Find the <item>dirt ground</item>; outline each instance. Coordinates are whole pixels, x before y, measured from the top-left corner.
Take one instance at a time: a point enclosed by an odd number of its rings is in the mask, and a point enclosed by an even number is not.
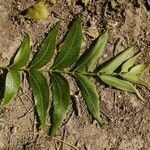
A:
[[[70,110],[57,135],[51,143],[49,137],[37,131],[36,126],[37,122],[34,112],[34,103],[32,97],[31,90],[29,86],[25,74],[22,80],[22,86],[17,95],[8,107],[0,107],[0,150],[72,150],[76,149],[81,150],[150,150],[150,94],[149,90],[143,87],[138,87],[145,100],[144,104],[133,94],[112,89],[110,87],[96,83],[98,91],[101,96],[101,104],[100,108],[104,124],[103,126],[98,126],[96,122],[92,120],[87,111],[87,109],[78,90],[74,85],[72,80],[70,78],[71,86],[72,104],[70,104]],[[150,63],[150,0],[117,0],[114,5],[108,0],[92,0],[90,5],[85,9],[84,6],[79,0],[47,0],[46,3],[49,11],[49,15],[48,19],[38,22],[25,19],[21,12],[36,2],[33,0],[0,0],[0,63],[7,65],[21,42],[25,33],[28,33],[32,39],[32,53],[34,53],[39,44],[45,36],[45,33],[59,20],[63,21],[59,35],[58,43],[60,43],[64,34],[67,32],[68,24],[78,16],[82,16],[83,21],[84,39],[82,53],[87,48],[94,39],[108,26],[112,29],[109,32],[109,39],[106,47],[106,51],[99,63],[100,64],[132,44],[136,43],[138,50],[142,51],[142,56],[139,61],[143,63]],[[149,79],[149,75],[144,77],[145,79]]]

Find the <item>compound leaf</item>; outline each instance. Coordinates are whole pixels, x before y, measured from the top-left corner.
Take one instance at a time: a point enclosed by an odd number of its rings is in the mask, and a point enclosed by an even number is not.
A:
[[[75,71],[85,73],[89,71],[90,71],[95,68],[95,65],[99,57],[101,57],[104,51],[106,43],[107,43],[108,35],[108,31],[107,31],[99,37],[97,41],[95,46],[89,51],[87,53],[85,52],[87,54],[83,54],[77,62],[76,64],[77,68],[76,67]]]
[[[138,97],[142,100],[144,100],[142,96],[140,95],[139,91],[135,88],[133,84],[128,81],[123,80],[118,78],[115,76],[103,74],[99,75],[99,76],[102,81],[110,86],[114,87],[121,90],[137,94]]]
[[[14,68],[14,67],[17,68],[21,68],[27,65],[27,61],[29,60],[30,52],[30,37],[27,35],[26,35],[17,53],[14,60],[13,64],[10,66]]]
[[[56,43],[56,39],[58,32],[58,28],[59,30],[60,23],[57,23],[54,27],[49,33],[48,35],[44,40],[39,51],[37,53],[33,59],[30,65],[31,66],[30,68],[38,69],[42,67],[48,63],[51,59],[53,55],[55,48]]]
[[[47,108],[48,110],[49,100],[49,88],[45,77],[41,72],[33,70],[29,70],[29,78],[32,89],[35,102],[36,108],[41,124],[42,129],[44,130],[46,126]]]
[[[85,100],[87,107],[89,111],[93,117],[94,118],[100,123],[101,121],[100,115],[99,104],[99,96],[96,90],[96,88],[94,84],[85,76],[77,73],[75,73],[75,77],[78,85],[81,91],[81,93],[83,97],[84,101]]]
[[[52,90],[53,104],[52,121],[52,125],[50,134],[52,139],[53,135],[54,136],[65,116],[69,106],[70,98],[70,91],[68,81],[59,73],[54,73],[50,74],[52,75]]]
[[[20,81],[21,83],[20,75],[19,71],[14,69],[8,69],[8,72],[6,76],[6,81],[5,85],[4,98],[2,104],[4,105],[8,104],[11,100],[16,94],[20,87]]]
[[[128,60],[122,65],[122,69],[121,72],[128,72],[128,71],[135,63],[138,58],[141,54],[142,53],[139,53],[137,54]]]
[[[99,72],[107,73],[108,74],[112,74],[123,62],[127,60],[133,56],[135,52],[134,51],[134,46],[133,46],[129,48],[128,48],[124,51],[122,52],[118,55],[111,61],[102,68]]]
[[[82,39],[82,31],[81,24],[81,20],[80,18],[76,20],[73,25],[69,31],[69,32],[60,50],[60,51],[56,57],[56,58],[54,62],[53,69],[57,70],[61,70],[68,67],[74,63],[77,59],[80,51]]]

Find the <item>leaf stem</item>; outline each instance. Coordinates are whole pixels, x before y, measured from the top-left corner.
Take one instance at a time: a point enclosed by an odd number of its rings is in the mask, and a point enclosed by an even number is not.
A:
[[[23,67],[18,70],[23,71],[27,71],[29,69],[25,67]]]
[[[39,70],[39,71],[44,72],[49,72],[49,73],[53,72],[57,72],[58,73],[72,75],[70,76],[74,75],[75,72],[74,71],[60,70],[54,70],[50,68],[44,67],[40,69]],[[97,76],[97,73],[93,72],[81,73],[83,72],[76,72],[77,74],[81,74],[85,76],[89,76],[92,77]],[[31,69],[29,68],[24,67],[20,69],[22,71],[26,71]]]
[[[85,76],[89,76],[94,77],[92,76],[97,76],[97,73],[93,72],[81,73],[82,72],[77,72],[75,73],[80,74]]]

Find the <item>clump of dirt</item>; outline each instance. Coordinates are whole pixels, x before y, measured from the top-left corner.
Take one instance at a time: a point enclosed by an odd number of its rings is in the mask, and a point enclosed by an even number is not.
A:
[[[150,97],[149,91],[142,87],[139,87],[141,92],[145,99],[145,103],[142,103],[135,95],[112,89],[106,86],[97,83],[97,89],[101,97],[101,104],[100,108],[104,124],[103,126],[98,126],[96,122],[91,119],[88,113],[80,93],[73,85],[73,81],[71,81],[72,95],[73,98],[72,103],[76,105],[76,109],[71,107],[67,117],[53,142],[50,142],[48,136],[38,132],[36,127],[37,121],[34,112],[34,102],[32,96],[25,74],[22,79],[22,86],[19,92],[7,108],[0,107],[0,149],[33,150],[38,149],[50,150],[57,149],[70,150],[75,148],[83,150],[118,150],[148,150],[150,146]],[[33,21],[27,19],[20,13],[37,1],[31,0],[1,0],[0,5],[0,64],[8,65],[11,58],[20,44],[25,33],[28,33],[32,39],[32,53],[34,53],[39,44],[45,36],[49,29],[60,19],[62,23],[59,35],[58,43],[60,44],[68,28],[70,22],[79,16],[82,16],[83,24],[84,38],[82,52],[86,49],[99,34],[109,26],[111,29],[109,32],[109,39],[106,47],[106,51],[102,58],[97,65],[98,65],[112,57],[116,54],[132,44],[137,44],[137,49],[142,51],[142,58],[139,62],[146,63],[150,63],[150,58],[150,8],[148,0],[141,1],[137,0],[136,1],[126,0],[111,1],[107,0],[103,1],[99,0],[93,0],[87,8],[85,8],[80,1],[65,1],[61,0],[57,1],[47,1],[47,5],[49,13],[49,17],[45,20],[41,21]]]

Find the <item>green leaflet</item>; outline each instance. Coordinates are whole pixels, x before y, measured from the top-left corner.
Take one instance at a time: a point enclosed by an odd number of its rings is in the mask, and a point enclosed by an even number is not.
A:
[[[88,109],[91,114],[99,123],[101,122],[99,106],[99,96],[96,90],[96,88],[94,84],[85,76],[77,73],[75,73],[75,77],[77,81],[77,83],[81,91],[81,93],[83,97],[83,98],[85,101]]]
[[[100,79],[104,82],[110,86],[114,87],[121,90],[126,91],[137,94],[138,97],[142,100],[144,100],[137,89],[133,86],[133,84],[127,81],[117,78],[116,76],[108,75],[101,74],[100,76],[99,74]]]
[[[52,76],[52,90],[53,104],[52,121],[51,131],[50,132],[51,138],[55,135],[65,116],[69,106],[70,98],[70,91],[68,81],[59,73],[53,73],[51,74]]]
[[[111,74],[125,61],[133,56],[135,52],[134,51],[134,46],[133,46],[129,48],[128,48],[124,51],[122,52],[118,55],[111,61],[102,68],[99,72],[99,73],[103,72],[104,73]]]
[[[6,80],[5,87],[4,96],[3,105],[4,105],[8,104],[11,100],[16,94],[20,87],[20,82],[21,82],[19,70],[17,70],[25,66],[26,65],[29,58],[30,52],[30,39],[28,35],[26,35],[16,55],[12,65],[9,67],[8,68],[8,72],[6,76]]]
[[[141,64],[139,65],[134,66],[136,67],[130,68],[132,69],[128,72],[131,73],[135,75],[139,75],[145,70],[148,65],[146,64]]]
[[[80,18],[76,20],[73,25],[69,31],[69,32],[62,46],[60,51],[56,57],[55,61],[54,62],[53,69],[58,70],[62,70],[66,68],[71,66],[77,59],[80,51],[82,39],[82,31],[81,24],[81,20]]]
[[[20,74],[18,70],[12,69],[8,69],[8,73],[7,73],[5,86],[4,97],[2,104],[3,105],[5,105],[9,103],[11,99],[15,96],[20,87],[20,79],[21,81],[20,76]]]
[[[21,68],[27,65],[28,59],[29,61],[30,51],[30,37],[27,35],[26,35],[17,53],[14,60],[13,65],[12,63],[11,68]]]
[[[138,58],[141,54],[142,53],[139,53],[137,54],[128,60],[122,65],[122,69],[121,72],[128,72],[128,71],[135,63]]]
[[[39,51],[37,53],[33,59],[30,65],[30,68],[38,69],[42,67],[48,63],[51,59],[53,55],[55,48],[56,43],[56,39],[58,32],[58,28],[59,30],[60,23],[57,23],[54,27],[49,33],[48,35],[44,40]]]
[[[45,130],[46,125],[45,122],[46,124],[47,111],[49,103],[49,88],[45,77],[41,72],[37,71],[34,70],[34,71],[29,70],[29,78],[32,89],[35,102],[36,108],[41,124],[42,129]]]
[[[134,83],[143,85],[147,87],[150,87],[150,84],[145,82],[144,80],[140,79],[140,74],[145,70],[148,65],[146,64],[140,64],[142,65],[138,65],[132,68],[129,72],[125,73],[122,73],[121,76],[125,79]]]
[[[108,31],[107,31],[99,37],[97,42],[96,43],[96,44],[91,50],[84,54],[80,58],[77,62],[76,64],[77,68],[76,67],[75,71],[85,73],[89,71],[90,71],[95,68],[95,65],[99,57],[101,57],[104,51],[106,43],[107,43],[108,35]]]
[[[122,75],[123,78],[129,81],[134,83],[144,85],[142,86],[150,87],[150,84],[145,82],[144,80],[140,79],[141,78],[131,73],[127,73],[127,74]]]

